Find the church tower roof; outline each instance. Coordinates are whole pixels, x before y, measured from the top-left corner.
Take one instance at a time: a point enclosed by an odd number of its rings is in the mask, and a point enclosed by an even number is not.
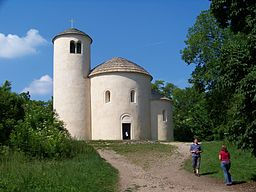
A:
[[[91,40],[91,44],[92,42],[93,41],[91,37],[85,33],[75,28],[71,28],[67,29],[64,31],[56,35],[52,40],[53,43],[54,41],[57,37],[68,35],[79,35],[87,37]]]
[[[100,64],[93,69],[89,75],[89,77],[94,76],[100,74],[114,72],[123,72],[140,73],[149,76],[151,76],[150,77],[152,81],[152,76],[142,67],[126,59],[120,57],[116,57],[101,64]]]

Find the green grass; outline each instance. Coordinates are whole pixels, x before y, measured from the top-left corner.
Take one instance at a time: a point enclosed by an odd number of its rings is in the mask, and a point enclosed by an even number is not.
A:
[[[173,153],[174,148],[175,150],[175,146],[164,144],[158,143],[160,142],[144,141],[90,141],[89,143],[97,149],[111,149],[122,155],[126,156],[129,159],[134,163],[141,166],[143,169],[147,169],[151,167],[151,165],[155,163],[156,159],[160,160],[161,162],[162,157],[171,156]]]
[[[118,173],[115,169],[103,160],[94,149],[94,148],[84,143],[80,143],[81,150],[74,158],[57,160],[47,160],[29,159],[20,152],[11,153],[0,157],[0,191],[9,192],[15,191],[26,192],[66,192],[110,192],[117,191]]]
[[[249,152],[243,151],[237,149],[231,144],[224,143],[226,144],[231,155],[231,174],[234,181],[240,181],[238,182],[245,181],[256,180],[256,158],[252,156]],[[220,149],[223,142],[203,142],[202,145],[202,149],[203,151],[201,159],[201,167],[200,171],[202,175],[208,175],[219,179],[223,179],[224,178],[223,173],[220,167],[220,163],[218,159],[218,154]],[[185,162],[185,169],[189,171],[192,171],[191,164],[191,159],[190,159]]]

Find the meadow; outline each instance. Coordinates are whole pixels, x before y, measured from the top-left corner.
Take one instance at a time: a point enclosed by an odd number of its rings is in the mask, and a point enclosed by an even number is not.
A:
[[[233,145],[229,143],[225,142],[224,142],[227,146],[229,151],[231,155],[231,170],[230,170],[232,177],[233,181],[238,182],[236,183],[241,183],[249,181],[256,181],[256,158],[252,156],[250,152],[248,151],[243,151],[238,149]],[[222,171],[220,167],[220,163],[218,159],[218,154],[223,142],[218,141],[215,141],[211,142],[202,142],[202,149],[203,151],[201,159],[201,170],[200,168],[201,175],[207,175],[223,180],[224,176]],[[191,172],[192,172],[191,163],[191,159],[188,159],[185,163],[184,165],[185,169]]]
[[[78,152],[73,158],[53,159],[41,159],[28,157],[19,151],[11,151],[4,148],[1,150],[0,163],[0,191],[9,192],[43,192],[47,191],[62,192],[113,192],[117,191],[118,175],[117,170],[103,160],[98,154],[93,147],[88,145],[83,142],[78,142],[74,146]]]
[[[76,154],[71,158],[65,158],[51,159],[26,156],[23,152],[10,150],[8,147],[2,147],[0,155],[0,191],[9,192],[19,191],[32,192],[54,191],[55,192],[76,192],[80,191],[91,192],[113,192],[118,191],[118,171],[99,156],[95,149],[111,149],[120,154],[127,156],[135,163],[141,166],[146,170],[150,167],[150,161],[155,162],[154,159],[170,155],[175,150],[175,146],[166,145],[156,142],[141,142],[103,141],[96,141],[84,142],[78,141],[73,143]],[[228,148],[231,154],[232,162],[231,172],[234,182],[240,182],[255,181],[256,177],[255,173],[256,167],[256,158],[252,156],[249,152],[242,151],[237,149],[231,144],[227,144]],[[202,142],[202,149],[203,147],[201,170],[201,175],[207,175],[223,180],[223,174],[218,159],[218,152],[223,142]],[[189,159],[183,164],[186,170],[191,171],[191,160]]]

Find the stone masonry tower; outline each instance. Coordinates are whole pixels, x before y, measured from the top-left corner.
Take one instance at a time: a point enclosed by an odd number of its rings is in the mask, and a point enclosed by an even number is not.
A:
[[[52,41],[54,45],[54,72],[53,101],[54,108],[59,115],[60,119],[63,120],[66,126],[72,137],[79,139],[91,139],[91,120],[90,113],[91,115],[90,100],[90,82],[88,75],[90,72],[90,47],[92,40],[87,34],[74,28],[70,28],[59,34],[54,37]]]

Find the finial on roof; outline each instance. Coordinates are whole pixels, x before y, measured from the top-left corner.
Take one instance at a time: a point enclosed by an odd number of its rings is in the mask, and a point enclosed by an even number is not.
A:
[[[71,28],[74,28],[74,19],[70,19],[69,22],[70,20]]]

